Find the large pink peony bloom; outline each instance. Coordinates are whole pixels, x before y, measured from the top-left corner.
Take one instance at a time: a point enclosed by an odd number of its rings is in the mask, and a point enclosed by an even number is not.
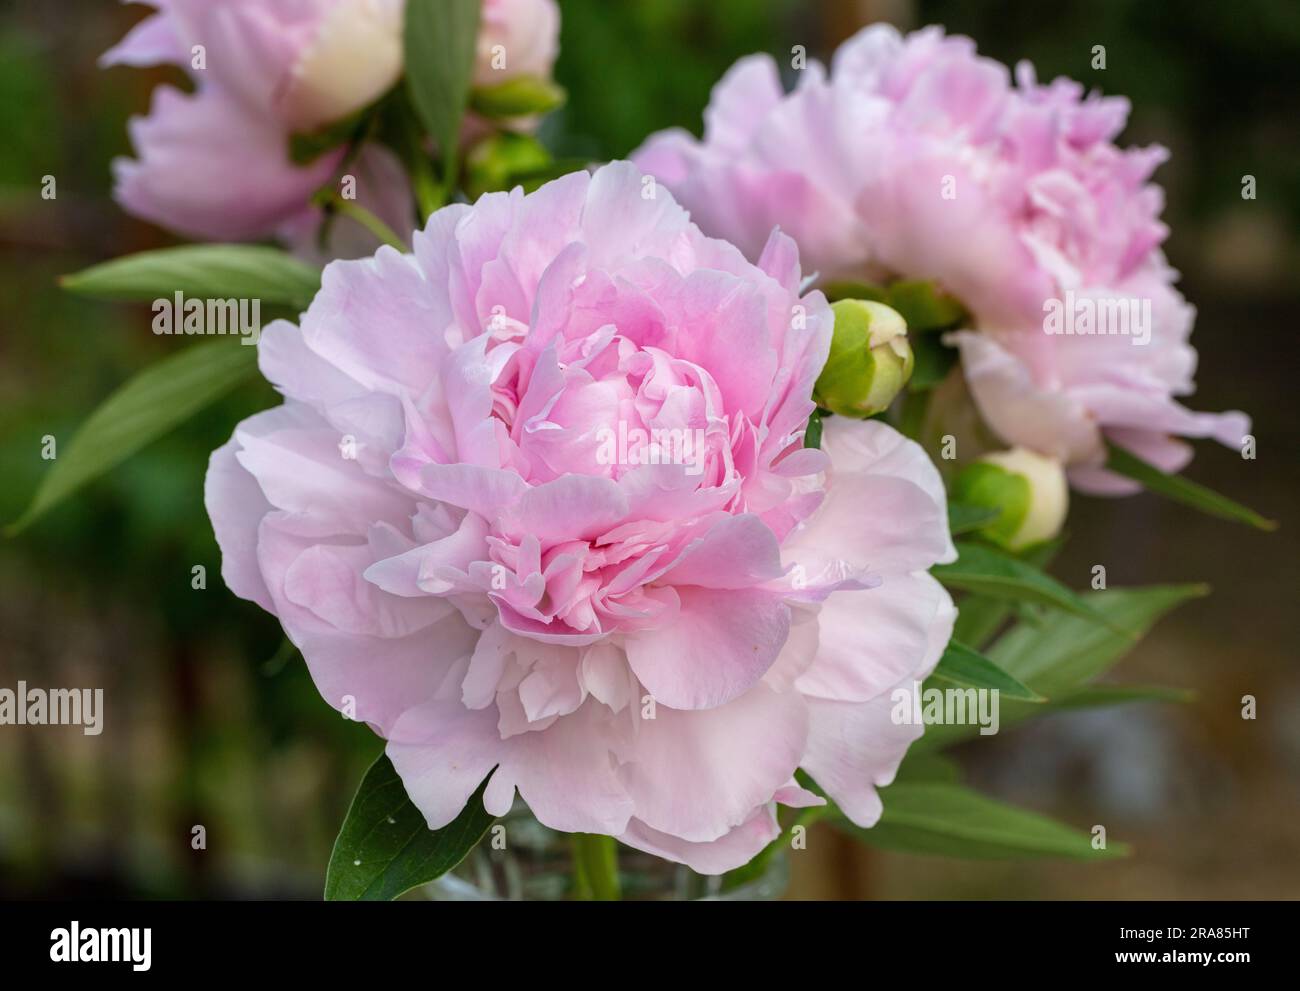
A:
[[[902,38],[892,27],[873,25],[838,49],[829,72],[809,64],[793,93],[783,93],[774,62],[764,55],[743,59],[719,83],[706,114],[703,143],[678,129],[653,136],[633,159],[670,187],[707,233],[732,240],[752,256],[776,224],[797,239],[805,265],[827,276],[879,279],[894,277],[933,279],[966,304],[975,325],[949,339],[961,349],[965,373],[984,418],[1009,443],[1027,446],[1067,462],[1075,485],[1098,491],[1130,491],[1130,484],[1100,470],[1105,435],[1172,471],[1187,463],[1191,448],[1170,436],[1209,436],[1235,446],[1250,427],[1244,414],[1192,414],[1172,397],[1192,392],[1196,353],[1188,343],[1194,312],[1173,286],[1176,276],[1158,248],[1168,231],[1159,220],[1163,193],[1147,180],[1166,154],[1163,148],[1121,150],[1113,143],[1128,117],[1127,100],[1084,95],[1082,86],[1066,79],[1039,86],[1029,63],[1018,65],[1015,87],[1004,65],[976,55],[973,42],[930,27]],[[1044,329],[1046,299],[1143,300],[1150,308],[1150,344],[1135,347],[1133,336],[1050,336]]]
[[[148,116],[131,120],[130,133],[138,158],[115,161],[116,197],[129,212],[190,237],[211,240],[242,240],[277,236],[297,244],[316,215],[308,203],[312,194],[339,174],[346,152],[340,146],[303,165],[293,162],[290,152],[290,135],[311,132],[346,118],[381,97],[401,77],[403,0],[134,0],[157,8],[101,59],[103,66],[173,64],[184,68],[195,84],[192,94],[167,85],[156,89]],[[475,76],[497,81],[524,73],[548,74],[557,50],[558,14],[553,0],[484,0],[481,62]],[[394,156],[383,148],[368,147],[350,171],[357,177],[358,200],[403,234],[410,228],[411,190]],[[355,230],[331,254],[349,254]],[[493,53],[504,53],[505,69],[493,70]]]
[[[730,244],[704,237],[676,203],[626,162],[556,180],[534,193],[497,193],[435,213],[408,256],[384,247],[370,260],[332,263],[300,327],[276,321],[261,335],[261,369],[286,397],[285,405],[248,419],[212,458],[205,493],[230,588],[276,614],[306,659],[324,699],[372,725],[431,828],[451,822],[487,775],[486,809],[503,815],[517,790],[540,821],[556,830],[601,833],[710,874],[742,865],[778,834],[774,806],[817,803],[792,777],[802,765],[858,824],[871,825],[882,811],[875,787],[888,783],[919,727],[890,722],[890,691],[931,671],[952,631],[953,604],[926,568],[953,557],[940,478],[921,449],[881,423],[832,422],[822,451],[802,448],[812,385],[827,355],[832,321],[822,294],[799,295],[800,269],[794,242],[774,233],[755,266]]]

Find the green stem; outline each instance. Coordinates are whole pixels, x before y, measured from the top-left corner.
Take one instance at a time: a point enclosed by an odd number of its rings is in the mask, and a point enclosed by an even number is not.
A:
[[[416,157],[412,163],[412,182],[418,205],[422,226],[430,215],[438,210],[447,202],[448,198],[434,174],[428,159],[424,155],[422,150],[417,148]]]
[[[617,901],[622,897],[617,867],[617,851],[616,842],[611,836],[576,833],[571,835],[575,870],[575,893],[580,900]]]
[[[403,252],[409,251],[409,247],[386,223],[373,213],[352,200],[345,199],[334,190],[322,190],[316,197],[318,202],[326,208],[351,219],[360,224],[383,242],[390,245]]]

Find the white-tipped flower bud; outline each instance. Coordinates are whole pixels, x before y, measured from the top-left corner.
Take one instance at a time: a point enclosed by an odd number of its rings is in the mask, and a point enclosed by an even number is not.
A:
[[[981,530],[983,536],[1008,550],[1017,551],[1053,538],[1060,532],[1068,511],[1068,486],[1063,466],[1058,460],[1018,447],[1011,450],[985,455],[963,469],[953,482],[952,497],[955,502],[1000,510],[1000,515]]]
[[[835,317],[832,343],[827,361],[814,389],[814,397],[819,405],[839,415],[860,418],[871,416],[886,410],[911,376],[914,360],[907,336],[906,324],[898,312],[881,303],[857,299],[844,299],[831,305]]]
[[[342,0],[328,10],[315,35],[294,66],[281,98],[280,111],[294,130],[307,131],[341,119],[373,102],[395,83],[402,71],[402,5],[392,0]]]

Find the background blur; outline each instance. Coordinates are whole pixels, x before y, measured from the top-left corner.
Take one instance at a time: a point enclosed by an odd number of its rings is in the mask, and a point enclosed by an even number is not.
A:
[[[1051,717],[959,750],[969,777],[981,789],[1134,845],[1132,859],[1099,866],[1046,861],[972,862],[871,852],[825,829],[793,861],[792,897],[1300,898],[1300,717],[1297,478],[1300,269],[1300,4],[1287,0],[1233,3],[1037,2],[718,0],[561,0],[564,24],[558,75],[571,101],[544,134],[559,152],[600,158],[623,156],[653,130],[679,124],[697,132],[711,85],[738,56],[765,50],[787,65],[793,44],[823,56],[865,22],[884,19],[906,28],[935,22],[977,39],[982,52],[1010,64],[1029,57],[1043,80],[1063,74],[1134,102],[1126,143],[1165,143],[1174,155],[1156,176],[1168,191],[1169,255],[1199,313],[1195,342],[1202,358],[1197,408],[1250,410],[1260,451],[1257,461],[1202,444],[1189,475],[1284,521],[1279,533],[1263,535],[1145,496],[1119,501],[1075,500],[1071,539],[1053,572],[1082,588],[1094,563],[1106,564],[1112,585],[1206,580],[1215,592],[1167,618],[1119,668],[1122,681],[1187,686],[1198,694],[1188,706],[1140,705]],[[321,703],[297,655],[284,655],[277,621],[225,590],[201,492],[207,457],[242,417],[277,401],[269,387],[248,387],[148,449],[14,539],[0,539],[0,685],[103,686],[105,732],[89,738],[77,727],[0,727],[0,897],[318,897],[333,837],[377,740]],[[149,333],[148,309],[83,301],[59,292],[56,277],[111,256],[172,243],[167,234],[129,218],[110,201],[109,159],[129,151],[124,125],[167,71],[97,70],[95,61],[144,11],[99,0],[8,0],[0,19],[0,522],[17,518],[47,464],[38,454],[44,434],[66,443],[79,423],[121,381],[181,343]],[[208,850],[190,850],[192,825],[207,827]],[[1258,697],[1258,720],[1240,719],[1241,697]],[[193,565],[207,566],[208,589],[191,590]],[[1258,200],[1241,200],[1244,174],[1257,177]],[[58,178],[57,200],[40,199],[44,175]],[[1107,69],[1090,68],[1093,45],[1106,45]]]

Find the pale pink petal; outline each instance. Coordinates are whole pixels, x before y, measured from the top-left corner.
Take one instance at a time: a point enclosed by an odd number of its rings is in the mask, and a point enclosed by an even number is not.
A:
[[[755,685],[776,659],[789,632],[789,608],[773,594],[758,590],[720,590],[683,586],[677,590],[682,605],[677,619],[671,626],[628,636],[625,648],[633,671],[656,701],[680,709],[708,709],[736,699]]]

